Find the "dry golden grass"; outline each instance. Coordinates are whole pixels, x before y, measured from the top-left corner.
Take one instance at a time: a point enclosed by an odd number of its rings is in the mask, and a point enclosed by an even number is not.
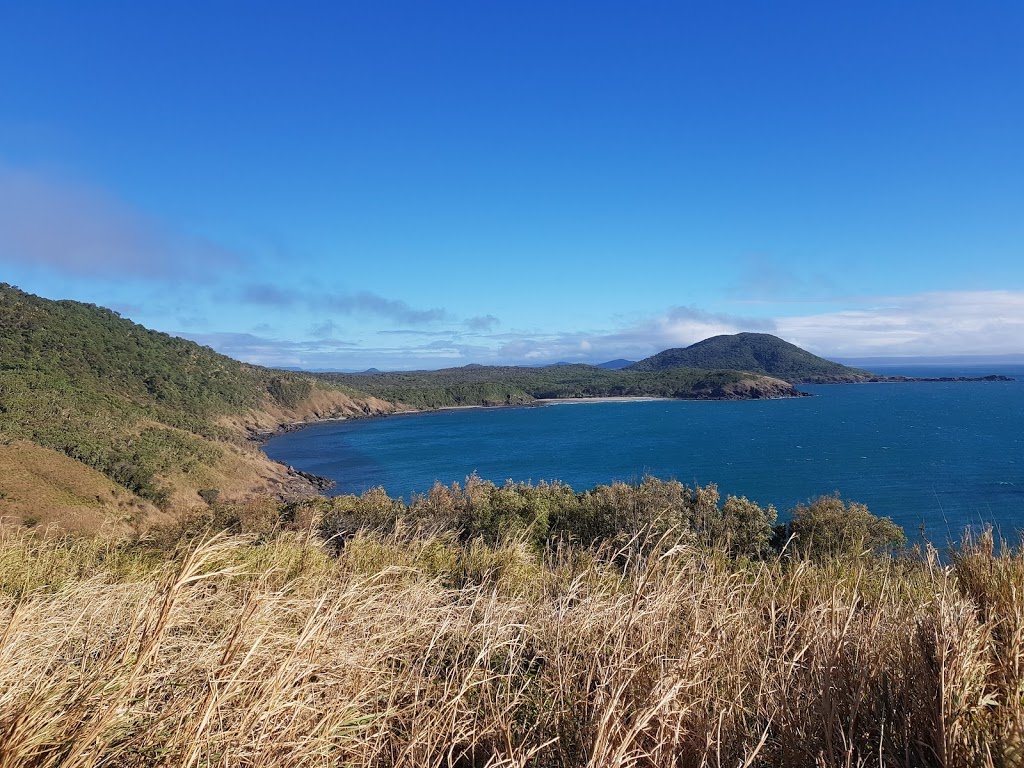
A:
[[[0,537],[0,768],[12,766],[764,766],[1021,766],[1024,717],[1024,558],[1015,553],[994,554],[990,541],[970,542],[948,566],[930,556],[904,561],[869,558],[820,564],[783,561],[736,564],[718,554],[640,541],[618,551],[553,546],[541,556],[515,540],[493,548],[410,531],[356,535],[333,557],[313,536],[286,532],[265,540],[216,535],[166,554],[142,545],[41,539],[6,528]]]
[[[43,529],[55,526],[65,531],[83,534],[125,534],[142,521],[155,522],[166,521],[167,517],[154,506],[114,483],[99,472],[59,452],[25,441],[0,441],[0,519],[13,523],[22,523]]]
[[[382,415],[409,409],[403,406],[360,393],[348,394],[339,390],[316,387],[300,403],[291,407],[265,401],[258,410],[252,410],[240,415],[227,415],[217,418],[217,423],[242,435],[255,431],[272,431],[285,424],[316,421],[334,418],[355,418],[376,415]]]

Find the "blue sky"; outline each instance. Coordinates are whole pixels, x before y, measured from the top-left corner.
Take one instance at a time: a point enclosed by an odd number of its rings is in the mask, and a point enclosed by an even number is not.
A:
[[[830,357],[1024,353],[1024,5],[1018,2],[630,2],[118,3],[0,2],[0,279],[44,296],[96,302],[155,329],[188,336],[240,359],[272,365],[357,369],[634,358],[729,331],[769,331]]]

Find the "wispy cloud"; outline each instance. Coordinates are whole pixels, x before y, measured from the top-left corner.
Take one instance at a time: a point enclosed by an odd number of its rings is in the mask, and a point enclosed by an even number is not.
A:
[[[346,354],[359,349],[358,343],[340,339],[329,338],[301,341],[271,338],[248,333],[217,332],[213,333],[196,333],[178,332],[176,335],[210,347],[227,356],[250,363],[269,366],[304,366],[310,358],[340,360]]]
[[[310,335],[316,338],[324,338],[331,337],[337,330],[337,325],[332,321],[326,321],[326,322],[316,325],[310,329]]]
[[[376,331],[377,335],[394,336],[429,337],[447,336],[451,337],[459,334],[450,330],[426,330],[402,328],[403,329],[384,329]]]
[[[364,314],[376,316],[394,322],[412,324],[428,324],[452,319],[450,314],[442,308],[418,309],[403,301],[384,297],[372,292],[334,293],[295,290],[267,284],[252,284],[242,290],[240,297],[243,302],[257,305],[284,309],[302,307],[314,312],[329,312],[343,315]]]
[[[326,306],[332,310],[343,314],[362,313],[372,314],[398,322],[411,324],[436,322],[450,319],[449,313],[442,308],[416,309],[403,301],[385,298],[371,292],[364,291],[352,294],[343,294],[324,297]]]
[[[90,185],[62,180],[40,173],[0,167],[0,263],[40,266],[72,274],[87,276],[122,275],[149,278],[199,278],[215,270],[239,263],[239,256],[229,249],[204,239],[190,236],[135,209],[104,190]]]
[[[463,324],[468,330],[476,332],[489,332],[494,330],[500,323],[499,319],[493,315],[487,314],[487,315],[472,317],[463,321]]]
[[[276,286],[265,284],[244,286],[240,297],[243,302],[261,306],[281,308],[292,308],[301,302],[301,295],[296,292]]]

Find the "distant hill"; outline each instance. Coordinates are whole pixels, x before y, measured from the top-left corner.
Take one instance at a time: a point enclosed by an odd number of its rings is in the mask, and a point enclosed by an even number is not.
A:
[[[728,369],[747,371],[776,377],[791,383],[823,383],[865,381],[873,378],[873,374],[819,357],[797,346],[770,334],[754,333],[741,333],[712,337],[685,348],[669,349],[631,365],[627,370],[636,371],[659,371],[677,368]]]
[[[623,359],[617,359],[597,364],[597,367],[612,370],[618,370],[626,368],[636,363],[634,361]]]
[[[65,496],[75,499],[76,519],[40,519],[74,528],[87,519],[115,526],[140,523],[160,510],[182,509],[205,504],[198,491],[214,491],[224,500],[262,491],[280,495],[312,492],[310,484],[268,459],[248,441],[256,430],[273,430],[281,424],[313,418],[386,412],[395,408],[359,392],[304,375],[243,364],[190,341],[149,330],[99,306],[69,301],[50,301],[0,283],[0,445],[10,449],[0,452],[0,517],[19,517],[28,503],[26,488],[60,487],[73,474],[78,479]],[[82,472],[68,473],[68,460],[80,464]],[[35,503],[36,515],[57,507]]]

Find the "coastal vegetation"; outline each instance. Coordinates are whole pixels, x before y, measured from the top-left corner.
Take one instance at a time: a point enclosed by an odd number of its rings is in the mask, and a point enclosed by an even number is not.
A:
[[[500,486],[472,475],[461,485],[436,483],[428,493],[414,495],[408,502],[390,497],[378,487],[363,494],[310,499],[283,508],[285,519],[317,519],[319,532],[326,540],[337,543],[361,529],[388,530],[419,527],[467,541],[480,540],[490,545],[511,537],[540,548],[553,539],[577,542],[588,547],[612,540],[637,536],[673,536],[680,541],[721,550],[735,556],[757,558],[768,554],[774,538],[785,537],[785,527],[774,529],[777,513],[774,507],[761,507],[743,497],[727,497],[723,502],[715,485],[689,487],[679,482],[647,477],[635,484],[617,482],[578,492],[563,483],[518,483],[509,481]],[[243,523],[222,519],[214,527],[246,531]],[[897,546],[902,540],[895,536],[889,543]]]
[[[787,530],[778,549],[756,546],[730,554],[686,509],[724,512],[730,503],[710,505],[713,488],[686,489],[657,481],[580,496],[565,488],[493,487],[475,480],[402,504],[379,493],[283,506],[273,502],[213,506],[207,517],[121,542],[33,535],[22,528],[0,527],[0,766],[482,766],[914,766],[1019,766],[1024,735],[1024,553],[996,546],[989,532],[966,540],[943,561],[929,545],[893,557],[851,537],[843,547],[792,546],[806,531]],[[515,504],[542,497],[614,512],[619,534],[574,537],[555,524],[542,542]],[[665,499],[682,502],[665,520],[659,511]],[[210,533],[209,523],[227,523],[234,533]]]

